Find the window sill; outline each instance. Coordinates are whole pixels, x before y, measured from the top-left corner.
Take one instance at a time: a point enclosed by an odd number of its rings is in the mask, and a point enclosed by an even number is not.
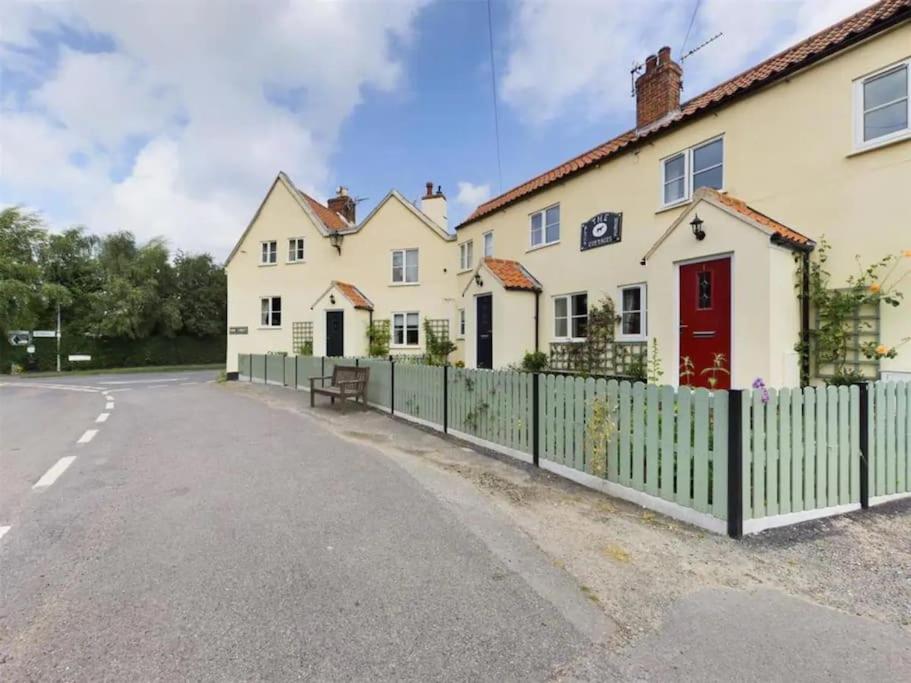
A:
[[[688,205],[692,202],[692,198],[690,197],[685,199],[674,202],[673,203],[661,206],[654,212],[658,214],[675,209]]]
[[[304,260],[296,260],[294,261],[285,261],[286,265],[297,265],[306,263],[306,261]]]
[[[421,282],[402,282],[398,283],[394,282],[389,284],[390,287],[402,287],[419,286]]]
[[[909,130],[891,138],[869,143],[862,146],[856,146],[851,152],[846,155],[846,158],[850,158],[895,144],[911,140],[911,128]]]
[[[258,264],[260,268],[261,267],[274,267],[278,265],[277,261],[276,263],[262,263]]]
[[[256,328],[257,330],[264,331],[271,331],[282,330],[281,326],[261,326]]]
[[[472,272],[475,268],[463,268],[465,269],[461,269],[456,273],[459,275]]]
[[[550,343],[570,343],[577,344],[586,342],[588,338],[553,338]]]
[[[648,337],[644,335],[630,336],[623,336],[619,335],[615,337],[615,341],[619,343],[636,343],[647,342]]]
[[[400,345],[390,344],[390,349],[405,350],[419,350],[421,349],[420,345]]]
[[[556,240],[558,241],[551,242],[530,247],[525,253],[529,253],[550,247],[555,246],[560,244],[560,240]]]

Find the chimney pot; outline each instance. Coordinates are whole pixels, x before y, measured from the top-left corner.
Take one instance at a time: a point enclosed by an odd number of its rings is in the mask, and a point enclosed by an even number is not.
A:
[[[660,64],[664,64],[670,61],[670,56],[671,48],[668,46],[664,46],[659,50],[658,55],[658,61]]]
[[[433,183],[432,181],[428,181],[425,185],[425,197],[432,197],[433,195]]]
[[[658,59],[656,55],[652,54],[654,55],[649,55],[646,59],[646,73],[650,73],[654,72],[657,66]]]

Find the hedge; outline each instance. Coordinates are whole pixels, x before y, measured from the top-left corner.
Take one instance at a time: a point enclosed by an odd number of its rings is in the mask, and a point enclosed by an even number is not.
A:
[[[224,363],[226,355],[226,336],[200,338],[184,336],[169,337],[151,337],[143,339],[64,337],[61,341],[61,366],[63,370],[76,369],[99,369],[128,367]],[[0,373],[10,373],[12,364],[17,364],[29,371],[52,371],[56,369],[56,340],[52,338],[35,338],[33,342],[36,353],[28,354],[25,346],[13,347],[5,340],[0,340]],[[82,354],[92,356],[90,361],[72,362],[68,361],[69,354]]]

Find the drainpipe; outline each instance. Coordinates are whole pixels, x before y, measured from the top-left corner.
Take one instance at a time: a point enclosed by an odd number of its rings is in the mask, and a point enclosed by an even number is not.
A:
[[[535,290],[535,311],[534,315],[535,331],[535,345],[534,347],[536,354],[539,350],[539,309],[540,291]]]
[[[801,382],[801,386],[806,387],[810,382],[810,262],[810,249],[805,249],[802,253],[801,303]]]

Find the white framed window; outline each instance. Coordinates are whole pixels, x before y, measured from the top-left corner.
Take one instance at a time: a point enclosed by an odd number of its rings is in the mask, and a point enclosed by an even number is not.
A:
[[[587,301],[587,293],[577,293],[554,297],[554,335],[555,339],[572,340],[581,340],[587,337],[588,310]]]
[[[271,297],[261,297],[261,327],[281,327],[281,297],[275,296]]]
[[[459,267],[460,271],[465,271],[473,268],[473,240],[469,240],[459,245]]]
[[[620,287],[620,332],[617,339],[628,341],[641,341],[647,338],[647,286],[644,283]]]
[[[393,336],[392,343],[396,346],[419,346],[419,312],[403,312],[393,314]]]
[[[261,244],[261,265],[271,265],[277,263],[277,241],[271,240],[273,241],[263,241]]]
[[[718,137],[663,159],[661,163],[662,181],[660,202],[662,206],[671,206],[689,200],[695,191],[702,187],[722,188],[724,184],[724,150],[723,137]]]
[[[898,64],[894,64],[854,82],[855,132],[855,147],[860,148],[876,145],[911,135],[911,64],[910,59]]]
[[[464,308],[458,310],[458,338],[465,338],[466,326],[466,312]]]
[[[414,284],[419,282],[418,255],[418,249],[400,249],[392,251],[392,282],[395,284]]]
[[[494,253],[494,248],[493,231],[488,231],[483,234],[483,253],[484,257],[493,257]]]
[[[560,239],[560,205],[555,205],[534,213],[530,214],[530,243],[532,248],[557,243]]]
[[[288,263],[304,262],[304,238],[292,238],[289,240],[288,259]]]

